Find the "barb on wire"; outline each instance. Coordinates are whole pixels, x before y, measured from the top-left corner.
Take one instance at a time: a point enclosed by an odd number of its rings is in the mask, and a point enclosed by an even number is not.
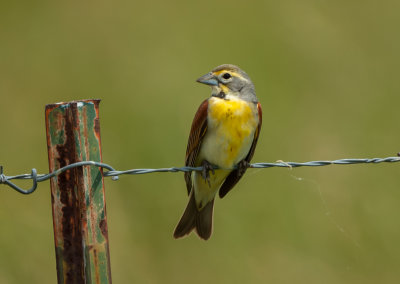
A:
[[[118,171],[109,165],[108,164],[92,161],[83,161],[68,165],[48,174],[37,174],[36,168],[33,168],[31,174],[24,174],[13,176],[7,176],[3,174],[3,167],[0,165],[0,184],[5,184],[22,194],[29,194],[34,192],[37,187],[37,183],[47,180],[75,167],[90,166],[94,166],[107,169],[103,174],[106,177],[111,177],[113,181],[118,179],[120,175],[126,175],[145,174],[159,172],[180,172],[201,171],[203,167],[176,167],[152,169],[134,169],[122,171]],[[280,161],[273,163],[256,163],[250,164],[249,168],[260,168],[283,167],[291,168],[304,166],[309,167],[333,165],[341,165],[373,163],[373,164],[382,163],[387,163],[400,162],[400,157],[385,157],[387,158],[355,159],[341,159],[329,161],[312,161],[300,163],[298,162],[288,162]],[[33,183],[32,187],[27,190],[22,189],[10,181],[14,179],[32,179]],[[218,167],[213,168],[218,170]]]

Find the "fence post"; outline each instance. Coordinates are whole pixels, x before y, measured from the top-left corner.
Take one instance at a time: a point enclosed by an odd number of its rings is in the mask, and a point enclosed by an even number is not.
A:
[[[82,166],[70,170],[50,179],[57,272],[58,283],[111,283],[111,275],[104,189],[104,182],[101,168],[90,166]],[[47,105],[45,111],[46,131],[50,173],[71,163],[89,160],[102,162],[101,152],[99,114],[99,100],[94,99]]]

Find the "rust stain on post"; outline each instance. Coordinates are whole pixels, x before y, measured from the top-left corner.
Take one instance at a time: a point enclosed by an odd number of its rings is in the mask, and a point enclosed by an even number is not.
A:
[[[51,194],[56,255],[58,283],[111,283],[111,275],[108,240],[108,236],[103,177],[102,170],[91,166],[86,166],[69,170],[51,179]],[[49,160],[49,170],[53,171],[59,168],[75,162],[92,160],[102,162],[101,151],[99,114],[99,100],[84,100],[48,105],[46,107],[46,131]]]

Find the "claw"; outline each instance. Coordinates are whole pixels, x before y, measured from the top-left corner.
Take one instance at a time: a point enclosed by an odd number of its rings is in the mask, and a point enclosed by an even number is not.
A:
[[[212,174],[215,174],[215,171],[213,165],[206,160],[203,160],[202,165],[203,169],[202,170],[202,176],[204,180],[208,182],[209,187],[211,187],[210,176],[210,172],[211,170]]]
[[[251,167],[250,166],[250,163],[245,160],[243,160],[238,163],[238,175],[241,176],[246,172],[247,168]]]

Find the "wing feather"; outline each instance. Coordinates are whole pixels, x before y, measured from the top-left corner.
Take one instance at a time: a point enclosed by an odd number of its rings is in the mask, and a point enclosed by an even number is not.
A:
[[[197,158],[199,153],[202,141],[207,130],[207,123],[208,103],[208,99],[204,101],[199,107],[192,123],[191,129],[189,137],[187,146],[185,162],[185,166],[194,167]],[[185,178],[188,193],[189,195],[192,187],[191,171],[189,172],[185,172],[184,176]]]

